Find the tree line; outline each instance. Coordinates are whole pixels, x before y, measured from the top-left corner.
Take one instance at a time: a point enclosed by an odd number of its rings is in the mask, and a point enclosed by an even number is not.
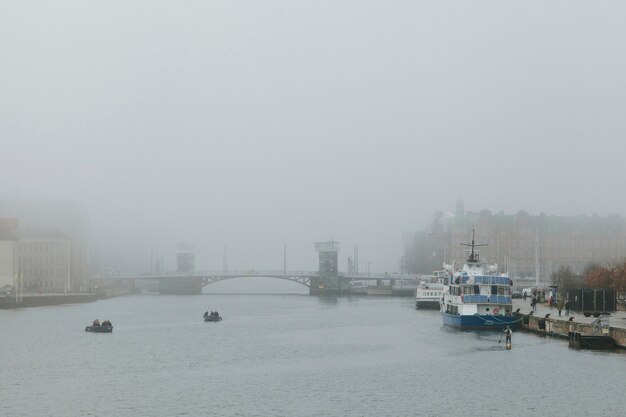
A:
[[[579,275],[573,272],[569,266],[562,266],[556,271],[551,274],[551,281],[553,285],[557,285],[562,290],[582,288],[598,288],[613,289],[620,292],[626,291],[626,260],[619,264],[608,264],[604,266],[596,263],[589,263]]]

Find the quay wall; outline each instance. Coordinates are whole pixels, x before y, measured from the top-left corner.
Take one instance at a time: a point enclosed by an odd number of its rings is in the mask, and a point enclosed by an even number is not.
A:
[[[124,295],[128,295],[132,293],[133,293],[133,289],[129,287],[116,287],[114,288],[108,288],[101,290],[103,291],[98,290],[98,298],[110,298]]]
[[[570,332],[578,332],[582,334],[591,334],[592,326],[591,324],[572,321],[562,320],[518,313],[518,318],[521,319],[520,324],[521,328],[537,334],[553,337],[563,338],[567,339]],[[614,327],[609,327],[609,334],[616,342],[618,348],[626,349],[626,329]]]
[[[22,297],[21,303],[16,303],[15,296],[0,297],[0,308],[5,308],[31,307],[46,306],[66,304],[90,302],[96,301],[99,297],[96,293],[75,293],[73,294],[48,294],[26,295]]]
[[[391,286],[368,286],[367,289],[367,295],[374,296],[388,296],[393,295],[393,291]]]

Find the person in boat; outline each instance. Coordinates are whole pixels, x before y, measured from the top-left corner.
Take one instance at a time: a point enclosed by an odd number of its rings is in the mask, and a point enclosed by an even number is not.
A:
[[[205,319],[209,317],[209,315],[208,311],[204,311],[206,312],[203,314],[203,316]]]
[[[110,321],[108,320],[106,320],[102,322],[102,326],[104,326],[111,327],[112,325]]]
[[[510,345],[511,343],[512,330],[511,329],[509,325],[507,325],[505,329],[502,331],[505,333],[506,337],[506,342],[505,340],[506,345]]]
[[[215,310],[214,315],[215,317],[219,317],[219,313],[216,311]]]
[[[100,326],[100,324],[99,319],[95,319],[92,324],[92,326]]]

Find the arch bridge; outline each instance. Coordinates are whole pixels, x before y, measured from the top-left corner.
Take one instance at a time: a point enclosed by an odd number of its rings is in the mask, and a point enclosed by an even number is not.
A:
[[[204,272],[182,273],[149,274],[137,275],[121,275],[93,277],[92,281],[106,287],[115,286],[128,286],[132,288],[137,288],[136,282],[151,282],[159,285],[154,287],[160,294],[200,294],[203,287],[222,281],[239,278],[272,278],[295,282],[308,288],[311,294],[317,294],[321,279],[317,272],[303,271],[236,271],[232,272]],[[340,288],[349,289],[353,280],[373,280],[390,279],[389,275],[375,275],[367,276],[340,276],[336,278],[341,282]]]
[[[319,277],[316,273],[308,272],[302,273],[290,273],[286,274],[268,273],[230,273],[214,274],[201,277],[202,287],[221,281],[239,278],[274,278],[298,283],[307,287],[307,288],[311,288],[311,281]]]

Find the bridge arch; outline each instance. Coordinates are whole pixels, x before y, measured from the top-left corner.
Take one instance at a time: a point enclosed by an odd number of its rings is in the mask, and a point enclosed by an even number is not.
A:
[[[222,275],[208,276],[202,277],[202,287],[208,286],[217,282],[234,279],[243,278],[271,278],[284,280],[294,282],[304,286],[310,289],[311,287],[311,276],[298,276],[282,275],[260,274],[256,275],[240,274],[234,274],[232,275]]]

